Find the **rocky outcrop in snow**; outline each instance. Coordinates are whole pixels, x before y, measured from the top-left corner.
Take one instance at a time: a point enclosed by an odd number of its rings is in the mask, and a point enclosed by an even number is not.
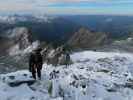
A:
[[[43,57],[44,55],[44,60],[47,64],[51,64],[55,66],[60,65],[65,65],[67,63],[73,63],[70,61],[72,60],[68,58],[68,60],[66,56],[67,56],[66,53],[67,52],[62,49],[65,47],[61,46],[55,49],[51,47],[49,47],[51,48],[47,47],[42,51]]]
[[[23,55],[27,53],[29,53],[33,50],[37,48],[40,44],[40,42],[38,41],[33,41],[32,34],[29,30],[30,29],[28,29],[24,27],[17,27],[13,29],[7,31],[6,36],[12,43],[9,47],[8,50],[8,54],[12,56],[19,55]]]
[[[32,40],[32,34],[31,33],[27,28],[23,27],[18,27],[16,28],[12,29],[14,30],[9,30],[8,33],[8,37],[14,41],[14,44],[18,44],[20,49],[24,49],[28,47],[30,44],[31,46]]]
[[[4,51],[6,51],[5,55],[6,53],[6,55],[10,54],[14,54],[12,52],[16,51],[15,52],[17,53],[18,51],[27,49],[28,47],[32,45],[33,41],[32,37],[32,33],[29,31],[30,30],[24,27],[17,27],[12,29],[11,29],[5,32],[5,35],[1,37],[0,41],[2,44],[0,48]]]
[[[69,45],[73,48],[83,49],[86,48],[92,48],[102,46],[106,43],[107,43],[107,38],[108,40],[107,35],[107,34],[99,32],[92,32],[85,28],[80,28],[70,39],[68,42]]]

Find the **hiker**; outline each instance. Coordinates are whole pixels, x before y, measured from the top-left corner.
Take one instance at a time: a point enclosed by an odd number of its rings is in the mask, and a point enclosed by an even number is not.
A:
[[[70,65],[70,61],[71,61],[70,55],[68,51],[66,51],[65,56],[66,54],[66,59],[65,64],[66,66]]]
[[[32,76],[36,81],[36,72],[37,74],[37,75],[40,81],[41,79],[41,73],[43,62],[43,58],[41,54],[42,49],[40,48],[38,48],[32,52],[29,59],[29,70],[32,74]]]
[[[64,47],[63,47],[60,53],[60,55],[58,63],[61,65],[66,65],[66,68],[69,64],[70,65],[71,60],[69,51]]]

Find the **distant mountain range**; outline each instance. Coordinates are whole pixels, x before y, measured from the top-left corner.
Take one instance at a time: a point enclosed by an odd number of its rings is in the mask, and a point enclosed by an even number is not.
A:
[[[9,15],[7,16],[0,16],[0,36],[3,37],[6,35],[9,35],[14,28],[21,27],[26,27],[32,34],[33,40],[37,40],[44,41],[56,44],[57,45],[61,45],[65,43],[74,37],[75,33],[79,31],[81,27],[82,27],[94,34],[99,32],[104,35],[106,34],[108,37],[108,41],[113,40],[119,40],[127,38],[128,36],[132,36],[129,34],[133,33],[133,17],[131,16],[114,16],[96,15],[88,15],[64,16],[56,16],[38,15]]]
[[[13,16],[4,16],[0,17],[0,34],[2,35],[6,35],[4,34],[8,32],[6,31],[14,28],[17,27],[24,27],[28,28],[31,32],[34,39],[37,39],[41,41],[44,41],[57,43],[61,43],[61,44],[65,42],[63,41],[67,41],[67,40],[71,35],[73,33],[81,26],[77,24],[68,20],[63,19],[65,18],[57,17],[43,16],[39,17],[33,16],[21,16],[15,15]]]
[[[97,32],[102,32],[107,33],[109,34],[111,38],[120,38],[127,37],[128,34],[133,32],[133,17],[131,16],[114,16],[96,15],[89,15],[65,16],[56,16],[38,15],[11,15],[9,16],[0,16],[0,34],[5,32],[6,30],[11,29],[15,27],[25,27],[29,28],[32,32],[34,37],[41,40],[52,41],[57,42],[55,41],[62,42],[60,41],[65,41],[75,33],[81,27],[85,27],[92,31]]]
[[[109,34],[111,38],[123,38],[128,36],[128,34],[133,33],[133,16],[119,16],[99,15],[77,15],[75,16],[65,16],[62,18],[69,20],[73,22],[81,25],[88,28],[93,31],[100,32],[108,33]]]

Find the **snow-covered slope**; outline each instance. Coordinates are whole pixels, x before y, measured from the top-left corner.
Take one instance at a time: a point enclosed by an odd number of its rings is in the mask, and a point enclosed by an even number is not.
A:
[[[133,72],[133,56],[132,54],[124,53],[123,54],[119,53],[97,52],[89,51],[86,51],[82,52],[78,52],[71,55],[71,58],[73,62],[73,64],[68,66],[59,66],[55,67],[51,65],[44,64],[42,72],[43,72],[41,81],[33,82],[35,81],[31,78],[31,74],[27,71],[26,70],[5,74],[0,75],[0,100],[133,100],[133,76],[132,78]]]

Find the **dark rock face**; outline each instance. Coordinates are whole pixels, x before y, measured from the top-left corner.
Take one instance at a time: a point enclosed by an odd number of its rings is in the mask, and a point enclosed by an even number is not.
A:
[[[62,52],[62,48],[55,48],[57,49],[54,49],[50,50],[52,49],[47,49],[47,52],[45,56],[45,61],[49,64],[53,64],[51,65],[57,66],[59,61],[59,57],[61,56]]]
[[[18,82],[20,81],[16,82],[11,82],[7,84],[11,87],[17,87],[23,84],[26,84],[30,86],[34,84],[36,81],[34,80],[30,80],[26,81],[22,81]]]
[[[24,73],[26,74],[14,75],[12,75],[0,77],[2,78],[2,82],[6,83],[7,84],[11,87],[17,87],[23,84],[26,84],[30,86],[34,84],[36,82],[33,78],[32,80],[32,76],[28,73]],[[20,78],[19,78],[17,77],[22,77]],[[22,78],[23,78],[24,79],[20,79]]]
[[[63,47],[61,46],[55,49],[51,47],[46,47],[44,51],[43,49],[43,53],[42,51],[44,62],[46,62],[48,64],[52,64],[53,66],[62,65],[67,65],[72,63],[71,59],[69,58],[67,58],[67,54],[66,54],[64,50],[63,52]]]
[[[72,36],[68,42],[69,45],[73,48],[79,48],[83,49],[86,48],[90,48],[97,47],[103,45],[107,42],[107,34],[98,32],[92,32],[85,28],[80,28],[79,31],[78,31]]]
[[[27,28],[23,27],[19,27],[15,28],[12,30],[7,31],[10,32],[8,34],[10,35],[8,37],[12,39],[14,43],[14,44],[18,44],[20,49],[24,49],[28,47],[30,44],[31,46],[32,40],[32,34],[31,33]]]
[[[6,54],[8,49],[9,49],[12,44],[12,41],[8,38],[4,37],[0,37],[0,54],[1,56]]]
[[[17,27],[13,29],[11,29],[5,32],[5,36],[1,36],[0,39],[1,46],[0,47],[0,55],[5,55],[6,53],[6,55],[10,54],[11,49],[15,50],[13,49],[16,49],[13,47],[17,46],[17,50],[23,50],[25,49],[32,44],[32,35],[31,33],[27,28],[23,27]]]

